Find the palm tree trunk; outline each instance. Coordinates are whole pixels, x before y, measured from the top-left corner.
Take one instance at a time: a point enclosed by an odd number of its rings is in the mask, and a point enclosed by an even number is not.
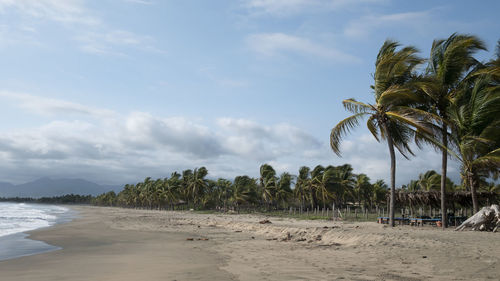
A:
[[[442,224],[442,229],[444,230],[447,226],[447,222],[446,199],[446,189],[447,167],[447,151],[446,149],[442,149],[442,161],[441,184],[441,202]],[[447,148],[448,141],[447,140],[447,128],[446,124],[443,124],[442,131],[442,139],[443,145]]]
[[[475,182],[473,173],[470,173],[469,178],[470,186],[471,190],[471,194],[473,205],[473,214],[477,213],[479,210],[478,202],[477,198],[476,187],[476,180]]]
[[[391,161],[391,172],[390,201],[389,222],[391,227],[395,227],[394,215],[395,217],[395,181],[396,167],[396,163],[394,147],[392,137],[387,127],[387,124],[384,123],[384,128],[386,132],[387,141],[389,149]]]

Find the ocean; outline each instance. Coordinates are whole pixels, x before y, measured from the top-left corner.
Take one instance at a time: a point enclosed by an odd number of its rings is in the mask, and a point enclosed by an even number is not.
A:
[[[51,226],[57,223],[65,222],[71,220],[73,214],[68,208],[52,205],[39,204],[19,203],[0,202],[0,260],[2,260],[29,255],[55,250],[60,248],[41,241],[27,239],[28,235],[23,232]]]

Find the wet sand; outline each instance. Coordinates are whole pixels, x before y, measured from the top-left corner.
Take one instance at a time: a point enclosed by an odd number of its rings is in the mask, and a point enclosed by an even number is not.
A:
[[[247,215],[199,214],[195,213],[134,210],[117,208],[76,207],[81,217],[69,223],[33,232],[30,237],[63,248],[62,250],[9,260],[0,262],[1,280],[499,280],[500,272],[500,233],[442,231],[433,227],[418,228],[405,226],[392,229],[375,223],[348,223],[328,221],[307,221]],[[259,224],[263,219],[270,219],[270,224]]]

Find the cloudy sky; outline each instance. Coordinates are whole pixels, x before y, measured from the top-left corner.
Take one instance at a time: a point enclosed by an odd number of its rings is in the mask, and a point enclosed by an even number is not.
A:
[[[485,41],[491,51],[478,54],[481,59],[489,59],[499,35],[500,23],[497,16],[500,6],[497,1],[482,1],[480,6],[468,1],[325,0],[219,0],[209,1],[131,0],[0,0],[0,50],[2,65],[0,69],[0,180],[21,183],[43,176],[84,178],[105,184],[121,184],[140,180],[147,176],[165,177],[175,170],[204,166],[209,169],[210,177],[232,177],[242,174],[257,176],[260,164],[269,163],[279,171],[296,173],[300,166],[352,164],[358,173],[367,173],[373,180],[389,178],[389,161],[386,144],[377,144],[362,126],[346,139],[342,147],[343,159],[333,155],[328,145],[330,128],[347,116],[341,105],[341,99],[353,97],[368,102],[372,99],[371,84],[375,57],[384,40],[390,38],[419,47],[422,56],[427,56],[433,39],[446,37],[455,32],[476,34]],[[439,156],[433,149],[425,149],[410,161],[398,159],[397,184],[403,184],[429,169],[439,169]],[[458,163],[451,162],[450,177],[459,180]]]

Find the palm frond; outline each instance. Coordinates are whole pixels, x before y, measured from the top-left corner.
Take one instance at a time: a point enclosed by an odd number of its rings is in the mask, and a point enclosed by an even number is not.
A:
[[[379,132],[378,127],[377,120],[374,115],[373,115],[369,117],[367,121],[367,127],[371,133],[377,141],[378,142],[380,142],[379,137]]]
[[[343,103],[344,108],[352,113],[356,114],[361,113],[366,113],[372,110],[373,110],[373,106],[366,104],[362,102],[356,101],[356,100],[352,98],[350,99],[343,100],[342,105]]]
[[[342,139],[344,135],[345,135],[351,130],[355,127],[359,125],[360,120],[369,113],[362,112],[351,116],[341,121],[331,130],[330,139],[330,145],[333,151],[340,157],[341,155],[339,147]]]

